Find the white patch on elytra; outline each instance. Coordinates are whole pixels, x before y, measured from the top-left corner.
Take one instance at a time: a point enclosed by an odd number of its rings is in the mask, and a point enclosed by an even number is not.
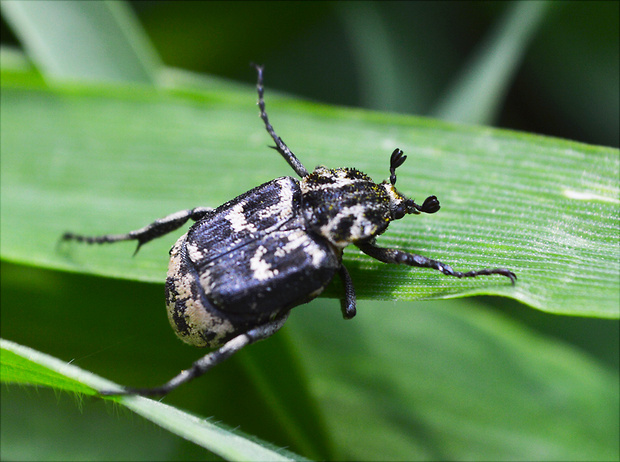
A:
[[[256,251],[254,255],[250,260],[250,267],[253,271],[253,278],[261,281],[271,279],[279,273],[278,269],[274,268],[272,269],[271,265],[262,258],[267,253],[267,249],[263,246],[259,246]]]
[[[294,214],[294,203],[293,205],[294,189],[290,178],[282,178],[274,181],[281,187],[278,197],[278,202],[268,207],[263,208],[257,212],[257,216],[261,220],[274,216],[278,216],[279,220],[275,225],[279,226],[280,222],[290,219]]]
[[[301,248],[306,255],[310,255],[312,259],[312,265],[317,268],[320,267],[326,256],[325,251],[310,238],[304,230],[295,230],[287,234],[288,242],[275,251],[275,255],[279,257],[283,257],[290,253],[291,253],[300,248]]]
[[[293,215],[293,203],[294,191],[290,181],[282,181],[280,184],[282,188],[280,194],[280,218],[283,220],[288,218]]]
[[[203,259],[203,253],[200,249],[195,243],[189,242],[186,244],[186,248],[189,256],[192,261],[197,262]]]
[[[231,208],[231,210],[225,215],[225,219],[230,222],[232,229],[236,232],[256,232],[257,230],[256,226],[252,223],[248,223],[244,209],[245,202],[240,202]]]
[[[320,247],[312,240],[308,238],[308,243],[305,248],[307,254],[311,255],[312,259],[312,265],[317,268],[321,266],[324,259],[325,259],[326,255],[325,251]]]
[[[211,264],[208,268],[204,268],[199,277],[200,284],[206,294],[213,293],[213,288],[214,282],[211,276],[212,270],[211,272],[212,266]]]

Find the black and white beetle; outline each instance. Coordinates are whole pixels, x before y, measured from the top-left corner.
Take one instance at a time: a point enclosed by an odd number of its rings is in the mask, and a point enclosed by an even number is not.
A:
[[[190,219],[195,222],[170,250],[170,262],[165,286],[168,317],[176,333],[184,342],[200,347],[218,348],[195,362],[191,368],[182,372],[160,387],[145,389],[126,388],[122,391],[103,391],[102,394],[164,395],[180,385],[201,375],[245,346],[270,336],[282,327],[292,308],[316,298],[338,272],[343,282],[345,291],[341,310],[346,320],[356,315],[356,298],[352,280],[342,262],[343,249],[351,243],[371,257],[383,262],[435,269],[446,275],[462,278],[496,274],[508,277],[514,285],[517,276],[508,269],[488,269],[460,272],[441,262],[399,250],[377,247],[374,238],[386,230],[390,222],[408,214],[435,213],[441,208],[436,197],[431,195],[420,206],[395,190],[396,170],[407,159],[399,148],[390,155],[390,180],[377,184],[365,174],[353,168],[329,169],[320,165],[311,174],[275,132],[265,110],[262,66],[255,66],[258,74],[257,86],[260,115],[279,152],[302,180],[282,176],[257,187],[215,209],[200,207],[175,213],[154,222],[141,229],[124,234],[91,237],[65,232],[63,239],[91,243],[108,243],[129,240],[138,240],[137,251],[143,244],[179,228]]]

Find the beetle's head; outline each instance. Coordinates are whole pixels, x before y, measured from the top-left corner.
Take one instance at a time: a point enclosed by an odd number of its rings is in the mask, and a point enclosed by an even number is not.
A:
[[[397,220],[403,218],[406,214],[435,213],[440,209],[440,205],[436,196],[430,196],[426,198],[422,205],[416,204],[414,200],[407,198],[397,191],[395,187],[396,181],[396,169],[403,164],[407,157],[403,154],[402,150],[396,148],[392,153],[390,161],[390,175],[389,182],[385,181],[381,184],[385,189],[390,199],[390,206],[391,220]]]
[[[357,170],[348,168],[329,169],[325,167],[318,167],[310,174],[302,178],[300,185],[302,196],[302,208],[308,227],[326,238],[334,245],[341,248],[353,243],[366,241],[384,232],[392,220],[403,218],[406,214],[433,213],[439,210],[439,202],[435,196],[428,197],[421,206],[398,192],[394,185],[396,181],[395,169],[403,163],[406,157],[398,148],[392,155],[390,167],[390,180],[377,184],[367,175]]]

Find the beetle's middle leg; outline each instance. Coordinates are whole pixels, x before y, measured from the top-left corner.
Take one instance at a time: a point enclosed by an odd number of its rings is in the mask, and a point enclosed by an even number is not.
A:
[[[214,208],[198,207],[197,208],[180,211],[159,219],[148,225],[140,229],[123,234],[110,234],[99,236],[86,236],[67,232],[63,234],[62,240],[73,240],[93,244],[110,243],[129,240],[138,240],[138,245],[135,252],[136,254],[142,245],[154,239],[164,235],[179,228],[190,219],[197,221],[205,217],[214,211]]]
[[[131,395],[135,394],[145,396],[162,396],[167,394],[179,386],[201,376],[213,367],[227,359],[244,347],[248,345],[264,339],[272,335],[282,327],[289,314],[288,311],[285,315],[267,324],[261,325],[233,338],[218,349],[209,353],[203,357],[194,362],[192,366],[188,369],[183,371],[161,386],[152,388],[133,388],[127,387],[120,391],[100,391],[99,394],[108,396],[113,395]]]
[[[339,274],[345,289],[345,297],[341,301],[341,308],[344,319],[349,319],[353,318],[356,314],[356,296],[352,280],[345,266],[341,264],[339,270]]]

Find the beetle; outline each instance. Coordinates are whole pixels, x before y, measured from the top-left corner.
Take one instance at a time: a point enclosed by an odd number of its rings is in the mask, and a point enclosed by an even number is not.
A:
[[[338,273],[343,282],[342,314],[346,320],[356,315],[356,296],[352,280],[342,261],[344,247],[353,244],[370,257],[386,263],[430,268],[458,278],[497,274],[508,277],[514,286],[516,275],[506,268],[490,268],[465,272],[455,271],[447,264],[401,250],[378,247],[375,238],[386,230],[391,221],[400,219],[409,214],[435,213],[441,208],[438,199],[431,195],[420,205],[396,190],[396,171],[407,159],[400,149],[394,149],[390,159],[390,179],[377,184],[367,175],[353,168],[329,168],[320,166],[310,173],[277,134],[270,123],[265,108],[262,65],[256,67],[259,114],[279,153],[301,179],[282,177],[263,184],[215,208],[199,207],[174,213],[130,233],[87,236],[66,232],[61,239],[90,243],[108,243],[137,240],[136,253],[143,244],[177,229],[190,220],[195,222],[170,250],[170,259],[165,288],[168,318],[178,337],[188,344],[215,349],[163,385],[153,388],[125,388],[120,391],[100,391],[104,395],[136,394],[145,395],[165,395],[180,385],[200,376],[247,345],[271,336],[282,327],[292,308],[308,302],[318,296]]]

